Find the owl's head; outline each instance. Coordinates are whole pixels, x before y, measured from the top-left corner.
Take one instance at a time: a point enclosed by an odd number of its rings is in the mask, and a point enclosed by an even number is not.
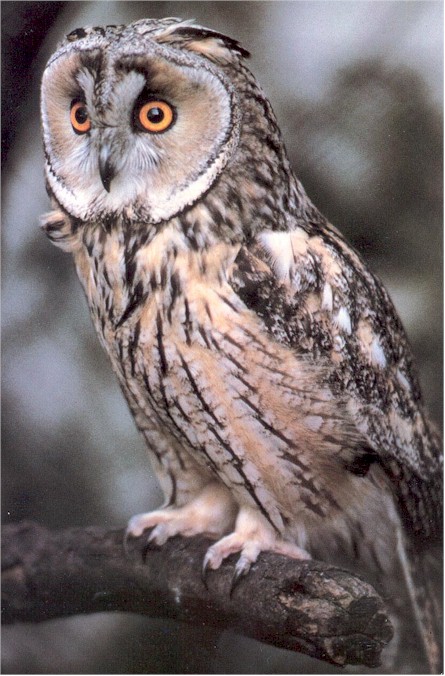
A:
[[[207,191],[234,156],[240,138],[241,114],[238,91],[226,71],[248,54],[236,41],[213,31],[176,19],[138,21],[128,26],[109,26],[105,28],[78,29],[70,33],[49,61],[43,74],[41,105],[47,182],[57,201],[74,218],[85,220],[123,215],[128,219],[156,223],[170,218],[192,204]]]

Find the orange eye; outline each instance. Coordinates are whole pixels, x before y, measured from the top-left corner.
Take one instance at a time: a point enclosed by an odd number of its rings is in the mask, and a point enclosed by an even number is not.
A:
[[[70,116],[70,120],[73,128],[75,132],[79,134],[83,134],[89,131],[91,127],[91,121],[89,117],[88,111],[85,103],[81,101],[73,102],[71,106]]]
[[[159,100],[151,100],[140,107],[136,115],[136,122],[139,128],[145,131],[156,133],[164,132],[174,123],[174,109],[166,102]]]

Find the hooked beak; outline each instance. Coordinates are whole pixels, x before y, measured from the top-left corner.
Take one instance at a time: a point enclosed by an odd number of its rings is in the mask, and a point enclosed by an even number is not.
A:
[[[110,147],[106,144],[101,146],[99,157],[99,172],[100,176],[104,189],[108,192],[110,192],[110,186],[112,181],[116,174],[116,170],[112,162],[110,157],[111,153]]]

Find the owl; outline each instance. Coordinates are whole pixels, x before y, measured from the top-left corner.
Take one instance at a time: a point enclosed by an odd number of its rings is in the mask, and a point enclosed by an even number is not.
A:
[[[439,438],[425,411],[409,345],[388,294],[357,253],[315,207],[292,172],[272,107],[245,63],[249,53],[233,39],[185,20],[140,20],[130,25],[82,28],[69,34],[49,61],[43,75],[41,103],[46,179],[53,210],[42,218],[43,230],[56,245],[72,254],[98,336],[109,357],[136,424],[145,440],[166,501],[160,509],[131,518],[127,536],[139,536],[149,528],[148,541],[161,546],[170,536],[204,534],[214,539],[203,560],[203,570],[217,569],[229,555],[236,554],[235,580],[241,579],[264,550],[299,559],[342,556],[362,560],[383,571],[393,570],[396,558],[404,572],[431,662],[437,659],[427,612],[418,592],[421,551],[440,537],[442,462]]]

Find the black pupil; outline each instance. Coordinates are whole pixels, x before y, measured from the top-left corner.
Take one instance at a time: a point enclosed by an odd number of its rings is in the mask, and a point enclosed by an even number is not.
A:
[[[88,115],[87,110],[85,106],[80,106],[75,112],[75,118],[78,124],[82,125],[83,124],[88,120]]]
[[[147,118],[150,122],[154,124],[158,124],[162,122],[164,118],[164,113],[161,108],[154,106],[147,111]]]

